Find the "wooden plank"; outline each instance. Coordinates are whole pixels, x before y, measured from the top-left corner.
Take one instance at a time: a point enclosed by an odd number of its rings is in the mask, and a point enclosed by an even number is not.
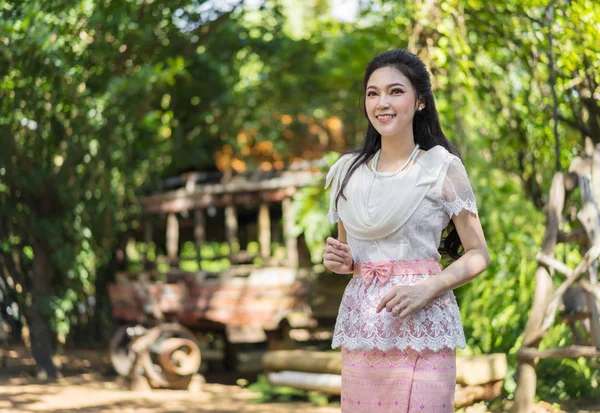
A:
[[[205,312],[203,318],[213,321],[222,323],[229,326],[259,326],[266,330],[272,330],[276,328],[279,323],[272,311],[251,311],[243,309],[231,311],[219,310],[210,310]]]
[[[600,244],[600,213],[596,196],[600,195],[592,190],[592,183],[587,176],[580,176],[579,180],[582,208],[577,215],[578,219],[582,225],[590,241],[590,251]],[[600,350],[600,318],[595,298],[592,293],[586,293],[586,299],[590,317],[589,321],[591,338],[597,349]],[[589,283],[593,286],[597,283],[597,268],[598,262],[594,260],[589,267],[588,274]],[[597,168],[600,168],[600,156],[595,156],[593,162]],[[592,167],[590,167],[590,178],[593,174]],[[598,152],[594,151],[594,156]],[[596,183],[596,188],[600,183]]]
[[[572,275],[573,271],[570,267],[563,263],[557,260],[553,257],[540,252],[536,256],[537,261],[541,264],[562,274],[567,277]]]
[[[234,205],[227,205],[225,208],[225,220],[226,238],[230,248],[232,254],[239,252],[240,247],[239,243],[238,234],[238,223],[237,214]]]
[[[537,345],[544,334],[542,327],[553,289],[552,280],[549,273],[545,267],[541,266],[536,270],[535,279],[535,287],[534,298],[530,315],[526,325],[523,342],[523,346]],[[557,239],[565,201],[564,175],[561,173],[556,173],[553,178],[552,185],[550,191],[550,198],[547,213],[547,221],[546,228],[542,242],[541,254],[551,256],[557,243]]]
[[[272,372],[267,375],[268,381],[275,385],[288,386],[309,391],[318,391],[328,394],[337,395],[341,395],[341,375],[337,374],[313,373],[286,370],[279,372]],[[473,404],[474,402],[484,400],[488,401],[493,400],[500,396],[503,385],[503,381],[493,382],[478,386],[457,386],[455,393],[455,407],[462,407]]]
[[[293,267],[298,267],[298,243],[297,238],[294,232],[295,224],[295,212],[292,203],[291,197],[286,197],[282,202],[283,217],[284,223],[283,227],[284,229],[284,236],[286,248],[287,262],[288,266]]]
[[[169,213],[167,219],[166,244],[167,242],[167,255],[170,262],[171,267],[175,266],[178,258],[179,236],[179,225],[176,213]]]
[[[313,391],[318,391],[329,394],[336,395],[341,395],[341,375],[337,374],[328,374],[312,373],[293,371],[281,371],[281,372],[268,373],[267,378],[273,385],[288,386],[304,390]]]
[[[263,367],[268,371],[292,370],[305,372],[337,374],[341,374],[341,357],[339,352],[323,352],[300,350],[282,350],[266,352],[262,359]],[[457,384],[472,386],[504,380],[508,371],[506,355],[501,353],[496,354],[469,356],[457,356]]]
[[[584,255],[581,261],[573,271],[561,285],[555,291],[545,313],[545,318],[539,331],[538,334],[542,336],[546,333],[553,324],[559,304],[565,291],[596,261],[600,255],[600,244],[592,246]]]
[[[588,240],[587,236],[584,231],[580,230],[575,230],[567,233],[560,231],[558,235],[557,241],[563,243],[570,243],[585,244]]]
[[[201,257],[201,247],[205,244],[206,238],[206,229],[205,214],[204,210],[200,208],[196,208],[194,212],[194,236],[196,253],[198,268],[202,268],[200,266],[202,260]]]
[[[269,210],[268,204],[264,203],[261,203],[259,208],[258,221],[258,229],[259,235],[258,235],[260,247],[260,253],[262,258],[266,259],[270,257],[271,235],[271,226]]]
[[[270,351],[264,354],[262,358],[262,365],[265,370],[270,371],[275,371],[288,370],[317,373],[337,374],[341,374],[341,357],[339,352],[322,352],[302,350],[281,350],[277,351]]]
[[[231,343],[256,343],[263,342],[267,341],[267,337],[265,332],[263,328],[255,326],[238,326],[236,327],[228,325],[225,330],[226,332],[227,340]]]
[[[581,357],[596,358],[600,357],[600,352],[593,346],[581,346],[573,345],[568,347],[543,350],[539,350],[536,348],[522,348],[516,353],[519,359],[529,360],[551,358],[576,358]]]
[[[589,323],[590,321],[590,334],[596,349],[600,351],[600,317],[598,309],[598,304],[594,291],[585,291],[587,307],[590,314]],[[596,260],[590,268],[589,275],[589,285],[592,290],[595,290],[598,285],[598,263]]]
[[[231,194],[219,194],[185,193],[173,196],[162,195],[153,199],[147,198],[143,198],[139,201],[143,209],[146,214],[156,214],[187,211],[199,208],[205,209],[211,207],[223,207],[229,204],[242,205],[249,205],[258,204],[261,202],[280,202],[286,197],[293,196],[298,189],[291,187],[282,189],[266,190],[259,192]]]
[[[212,195],[272,191],[279,189],[298,188],[314,184],[319,179],[323,177],[323,173],[319,172],[303,171],[297,172],[287,172],[269,179],[263,179],[252,182],[245,179],[237,179],[235,178],[224,184],[213,184],[195,185],[193,192],[194,195]],[[172,191],[154,194],[140,198],[143,203],[156,202],[161,200],[178,199],[184,198],[191,193],[187,188],[182,188]]]
[[[454,402],[456,408],[472,405],[474,403],[478,401],[491,401],[498,398],[501,395],[504,382],[501,379],[500,381],[474,386],[456,386]]]
[[[476,386],[504,379],[508,371],[507,359],[505,354],[498,353],[489,355],[457,356],[457,383],[469,386]]]

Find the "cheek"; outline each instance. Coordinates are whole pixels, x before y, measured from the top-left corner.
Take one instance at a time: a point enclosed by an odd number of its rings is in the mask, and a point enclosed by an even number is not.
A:
[[[404,113],[412,113],[413,111],[413,100],[405,98],[401,99],[399,99],[396,106],[398,111]]]
[[[369,119],[373,119],[374,118],[374,114],[377,104],[378,103],[374,100],[370,100],[368,98],[365,102],[365,108]]]
[[[368,97],[365,101],[365,107],[367,111],[369,114],[374,111],[375,108],[377,103],[375,99],[368,99]]]

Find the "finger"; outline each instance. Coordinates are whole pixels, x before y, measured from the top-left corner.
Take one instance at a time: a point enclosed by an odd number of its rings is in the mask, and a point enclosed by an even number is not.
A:
[[[331,250],[337,251],[338,252],[342,254],[346,254],[350,255],[350,251],[346,244],[341,243],[335,240],[331,243],[326,245],[326,249],[327,247]]]
[[[351,256],[340,250],[330,246],[326,246],[324,249],[324,255],[327,254],[333,254],[339,257],[343,260],[351,260]]]
[[[342,264],[346,263],[345,262],[345,260],[334,254],[325,254],[324,257],[325,260],[335,262]]]
[[[386,306],[389,301],[398,296],[401,300],[402,298],[402,290],[400,286],[395,286],[386,294],[385,294],[378,307],[377,308],[377,312],[381,311]]]
[[[340,249],[346,252],[350,253],[350,249],[347,243],[343,243],[336,239],[328,236],[327,240],[327,244],[331,245],[336,248]]]
[[[327,245],[330,245],[335,247],[335,246],[340,242],[335,239],[331,237],[328,237],[326,240]]]
[[[341,262],[346,262],[348,258],[345,254],[338,252],[340,251],[335,250],[331,250],[326,254],[330,257],[335,257],[335,259],[340,261]]]
[[[339,262],[331,261],[328,260],[323,262],[324,266],[330,270],[336,272],[336,270],[339,270],[341,265]]]
[[[395,316],[399,316],[406,308],[410,308],[411,306],[410,304],[401,302],[398,305],[394,306],[391,312],[392,315]]]
[[[339,248],[346,252],[347,253],[351,253],[351,251],[349,245],[345,243],[341,243],[340,241],[339,246]]]
[[[397,295],[390,300],[386,303],[386,308],[388,312],[391,312],[394,308],[395,307],[400,304],[402,300],[400,299],[402,298]]]
[[[382,299],[381,299],[376,309],[377,314],[378,313],[385,307],[386,307],[387,302],[393,298],[394,296],[390,290]]]
[[[414,313],[415,312],[415,308],[412,306],[408,306],[400,310],[398,316],[400,318],[404,318],[408,317]]]
[[[335,253],[341,253],[342,251],[340,249],[333,245],[327,244],[324,248],[324,252]]]

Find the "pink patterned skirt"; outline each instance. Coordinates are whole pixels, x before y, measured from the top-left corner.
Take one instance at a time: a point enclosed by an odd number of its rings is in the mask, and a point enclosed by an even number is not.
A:
[[[362,262],[355,265],[355,277],[348,285],[341,304],[333,340],[332,347],[342,346],[342,386],[341,401],[342,413],[376,412],[387,413],[454,413],[454,392],[456,381],[456,347],[464,346],[464,335],[457,304],[451,292],[436,298],[421,310],[403,320],[384,310],[380,313],[375,312],[377,305],[385,294],[398,285],[415,285],[441,272],[441,266],[434,260],[394,260],[378,262]]]
[[[436,352],[429,350],[418,352],[412,349],[383,351],[376,349],[370,351],[360,350],[351,351],[342,348],[342,378],[341,409],[342,413],[374,412],[397,413],[454,413],[454,394],[456,379],[456,361],[455,350],[446,348]]]

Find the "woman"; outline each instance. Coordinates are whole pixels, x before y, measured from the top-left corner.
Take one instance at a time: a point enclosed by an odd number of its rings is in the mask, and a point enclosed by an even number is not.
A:
[[[431,89],[429,75],[422,60],[405,50],[390,50],[377,56],[368,64],[364,77],[364,109],[369,123],[362,150],[342,156],[329,170],[326,187],[332,185],[329,219],[338,223],[338,239],[328,238],[324,253],[324,265],[333,272],[354,274],[345,291],[337,318],[332,347],[342,347],[342,412],[454,412],[453,402],[456,379],[456,349],[466,345],[458,307],[452,290],[468,282],[488,267],[489,256],[474,197],[466,172],[458,153],[442,132]],[[448,239],[458,234],[465,253],[443,271],[438,262],[441,234],[452,219],[455,229]]]

